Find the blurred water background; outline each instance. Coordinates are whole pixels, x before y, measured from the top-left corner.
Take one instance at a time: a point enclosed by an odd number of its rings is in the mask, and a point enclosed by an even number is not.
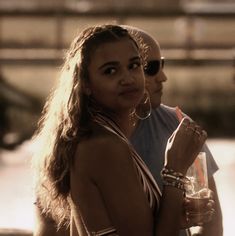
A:
[[[232,227],[235,216],[235,185],[233,181],[235,174],[235,24],[235,3],[231,0],[154,0],[128,0],[124,1],[106,0],[0,0],[0,168],[0,226],[2,230],[8,228],[32,230],[34,221],[33,217],[32,174],[29,166],[33,144],[29,140],[34,131],[44,102],[49,92],[55,84],[61,66],[64,53],[70,42],[79,31],[90,25],[101,23],[113,23],[128,24],[142,28],[151,33],[160,43],[163,55],[166,59],[165,71],[168,77],[167,83],[165,83],[163,100],[167,105],[178,106],[203,126],[208,132],[209,137],[208,144],[218,164],[220,169],[215,175],[224,217],[225,236],[234,236],[235,232]]]

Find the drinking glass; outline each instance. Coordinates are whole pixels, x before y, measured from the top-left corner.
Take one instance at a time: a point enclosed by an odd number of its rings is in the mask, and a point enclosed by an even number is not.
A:
[[[189,181],[188,182],[185,186],[186,190],[186,197],[190,199],[199,201],[208,200],[209,196],[208,181],[207,168],[206,157],[206,153],[204,152],[200,152],[193,163],[189,168],[186,174],[186,178],[187,177]]]

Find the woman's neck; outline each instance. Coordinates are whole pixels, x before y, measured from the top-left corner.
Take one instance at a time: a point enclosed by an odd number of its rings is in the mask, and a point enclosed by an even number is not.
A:
[[[118,125],[123,133],[128,139],[130,138],[132,134],[135,129],[138,122],[138,118],[135,116],[133,112],[129,112],[125,114],[119,114],[117,115],[113,118],[114,120]]]

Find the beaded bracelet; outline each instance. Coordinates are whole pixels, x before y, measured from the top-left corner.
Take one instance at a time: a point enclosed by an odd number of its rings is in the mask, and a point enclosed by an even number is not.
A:
[[[169,181],[163,180],[163,185],[168,186],[175,187],[185,192],[185,187],[183,183],[175,181]]]
[[[189,180],[187,180],[189,179],[182,174],[183,173],[177,172],[171,169],[166,169],[168,168],[164,167],[161,172],[161,176],[163,180],[163,185],[175,187],[181,190],[185,191],[185,184],[187,184]]]
[[[177,177],[184,177],[184,176],[181,172],[177,172],[172,169],[169,169],[165,167],[164,166],[161,172],[161,174],[169,174],[173,175]]]
[[[162,179],[172,181],[181,182],[183,184],[188,184],[189,181],[187,177],[180,177],[168,174],[162,174],[161,177],[162,175]]]

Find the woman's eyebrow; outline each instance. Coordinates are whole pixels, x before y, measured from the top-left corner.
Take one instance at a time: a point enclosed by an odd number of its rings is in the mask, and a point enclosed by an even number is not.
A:
[[[132,61],[141,60],[140,56],[136,56],[129,59],[131,60],[128,61]]]
[[[100,66],[98,69],[101,69],[107,66],[112,66],[110,65],[114,66],[112,65],[117,65],[120,63],[117,61],[109,61],[111,62],[107,62]]]
[[[107,62],[102,65],[98,68],[99,70],[107,66],[112,66],[121,64],[117,61],[110,61],[108,62]],[[139,60],[137,61],[141,60],[139,56],[135,56],[131,58],[130,57],[129,61],[134,61]]]

